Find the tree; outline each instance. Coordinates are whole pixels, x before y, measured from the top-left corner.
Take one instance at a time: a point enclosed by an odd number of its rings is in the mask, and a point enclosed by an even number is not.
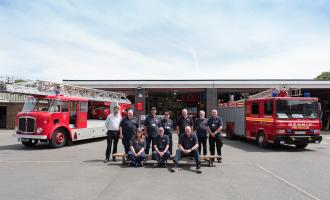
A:
[[[314,79],[316,80],[330,80],[330,71],[325,71],[327,72],[323,72]]]
[[[26,81],[21,79],[17,79],[16,78],[15,83],[19,83],[26,82]]]

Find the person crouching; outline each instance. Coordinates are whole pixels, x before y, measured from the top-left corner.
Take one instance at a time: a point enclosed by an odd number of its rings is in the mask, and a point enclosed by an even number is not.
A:
[[[154,150],[152,153],[152,159],[157,161],[157,167],[165,167],[165,163],[170,156],[169,148],[170,142],[169,138],[168,136],[164,134],[164,129],[163,127],[159,127],[158,129],[158,133],[159,133],[154,140]]]
[[[134,167],[142,167],[143,165],[142,161],[146,158],[145,150],[146,144],[145,138],[142,130],[140,129],[138,129],[136,133],[134,135],[130,142],[130,151],[128,152],[128,156],[131,161],[130,165]]]
[[[173,172],[177,172],[178,170],[178,164],[182,157],[193,157],[195,158],[196,166],[196,171],[197,173],[201,173],[201,169],[200,171],[201,166],[200,157],[198,149],[199,145],[198,144],[198,139],[196,135],[192,133],[192,130],[190,126],[186,126],[185,129],[185,134],[184,134],[180,137],[178,146],[179,148],[177,149],[175,157],[173,161],[175,166],[174,167],[171,171]]]

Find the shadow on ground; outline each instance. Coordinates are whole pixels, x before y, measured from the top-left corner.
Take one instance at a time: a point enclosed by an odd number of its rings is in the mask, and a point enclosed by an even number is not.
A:
[[[312,149],[309,149],[307,145],[306,149],[299,149],[294,146],[288,145],[278,145],[280,146],[270,144],[269,147],[265,148],[258,147],[255,141],[248,140],[243,138],[236,139],[234,140],[230,140],[226,138],[223,138],[223,140],[224,144],[232,147],[235,148],[249,152],[266,152],[264,153],[271,152],[312,152],[316,151]]]
[[[23,145],[19,143],[15,144],[5,145],[0,146],[0,151],[8,150],[21,151],[26,151],[43,150],[50,150],[55,148],[51,148],[47,143],[39,143],[35,146],[31,147],[26,147]],[[106,138],[98,138],[96,139],[91,139],[74,142],[72,143],[74,144],[63,147],[64,148],[69,148],[73,147],[87,144],[95,142],[99,142],[105,139]]]

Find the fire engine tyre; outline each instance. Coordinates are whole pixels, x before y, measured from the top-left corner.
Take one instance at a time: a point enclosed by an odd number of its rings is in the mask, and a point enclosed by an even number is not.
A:
[[[235,139],[235,136],[233,132],[232,128],[228,128],[226,132],[226,135],[228,139],[233,140]]]
[[[62,129],[56,129],[53,134],[52,137],[51,141],[50,142],[50,146],[53,148],[60,148],[66,145],[68,139],[66,131]]]
[[[266,139],[265,133],[263,132],[259,132],[257,138],[257,143],[260,147],[265,148],[267,148],[268,144],[267,140]]]
[[[299,149],[303,149],[307,147],[308,145],[308,143],[303,143],[305,144],[295,144],[296,148]]]
[[[35,146],[38,142],[37,140],[32,140],[34,141],[30,140],[28,141],[22,141],[21,143],[26,147],[31,147]]]

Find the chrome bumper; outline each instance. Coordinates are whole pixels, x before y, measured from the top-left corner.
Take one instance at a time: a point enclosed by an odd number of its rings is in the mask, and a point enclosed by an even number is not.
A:
[[[16,134],[14,135],[18,138],[17,139],[25,138],[23,139],[36,139],[45,140],[47,139],[47,135],[35,135],[21,134]]]

